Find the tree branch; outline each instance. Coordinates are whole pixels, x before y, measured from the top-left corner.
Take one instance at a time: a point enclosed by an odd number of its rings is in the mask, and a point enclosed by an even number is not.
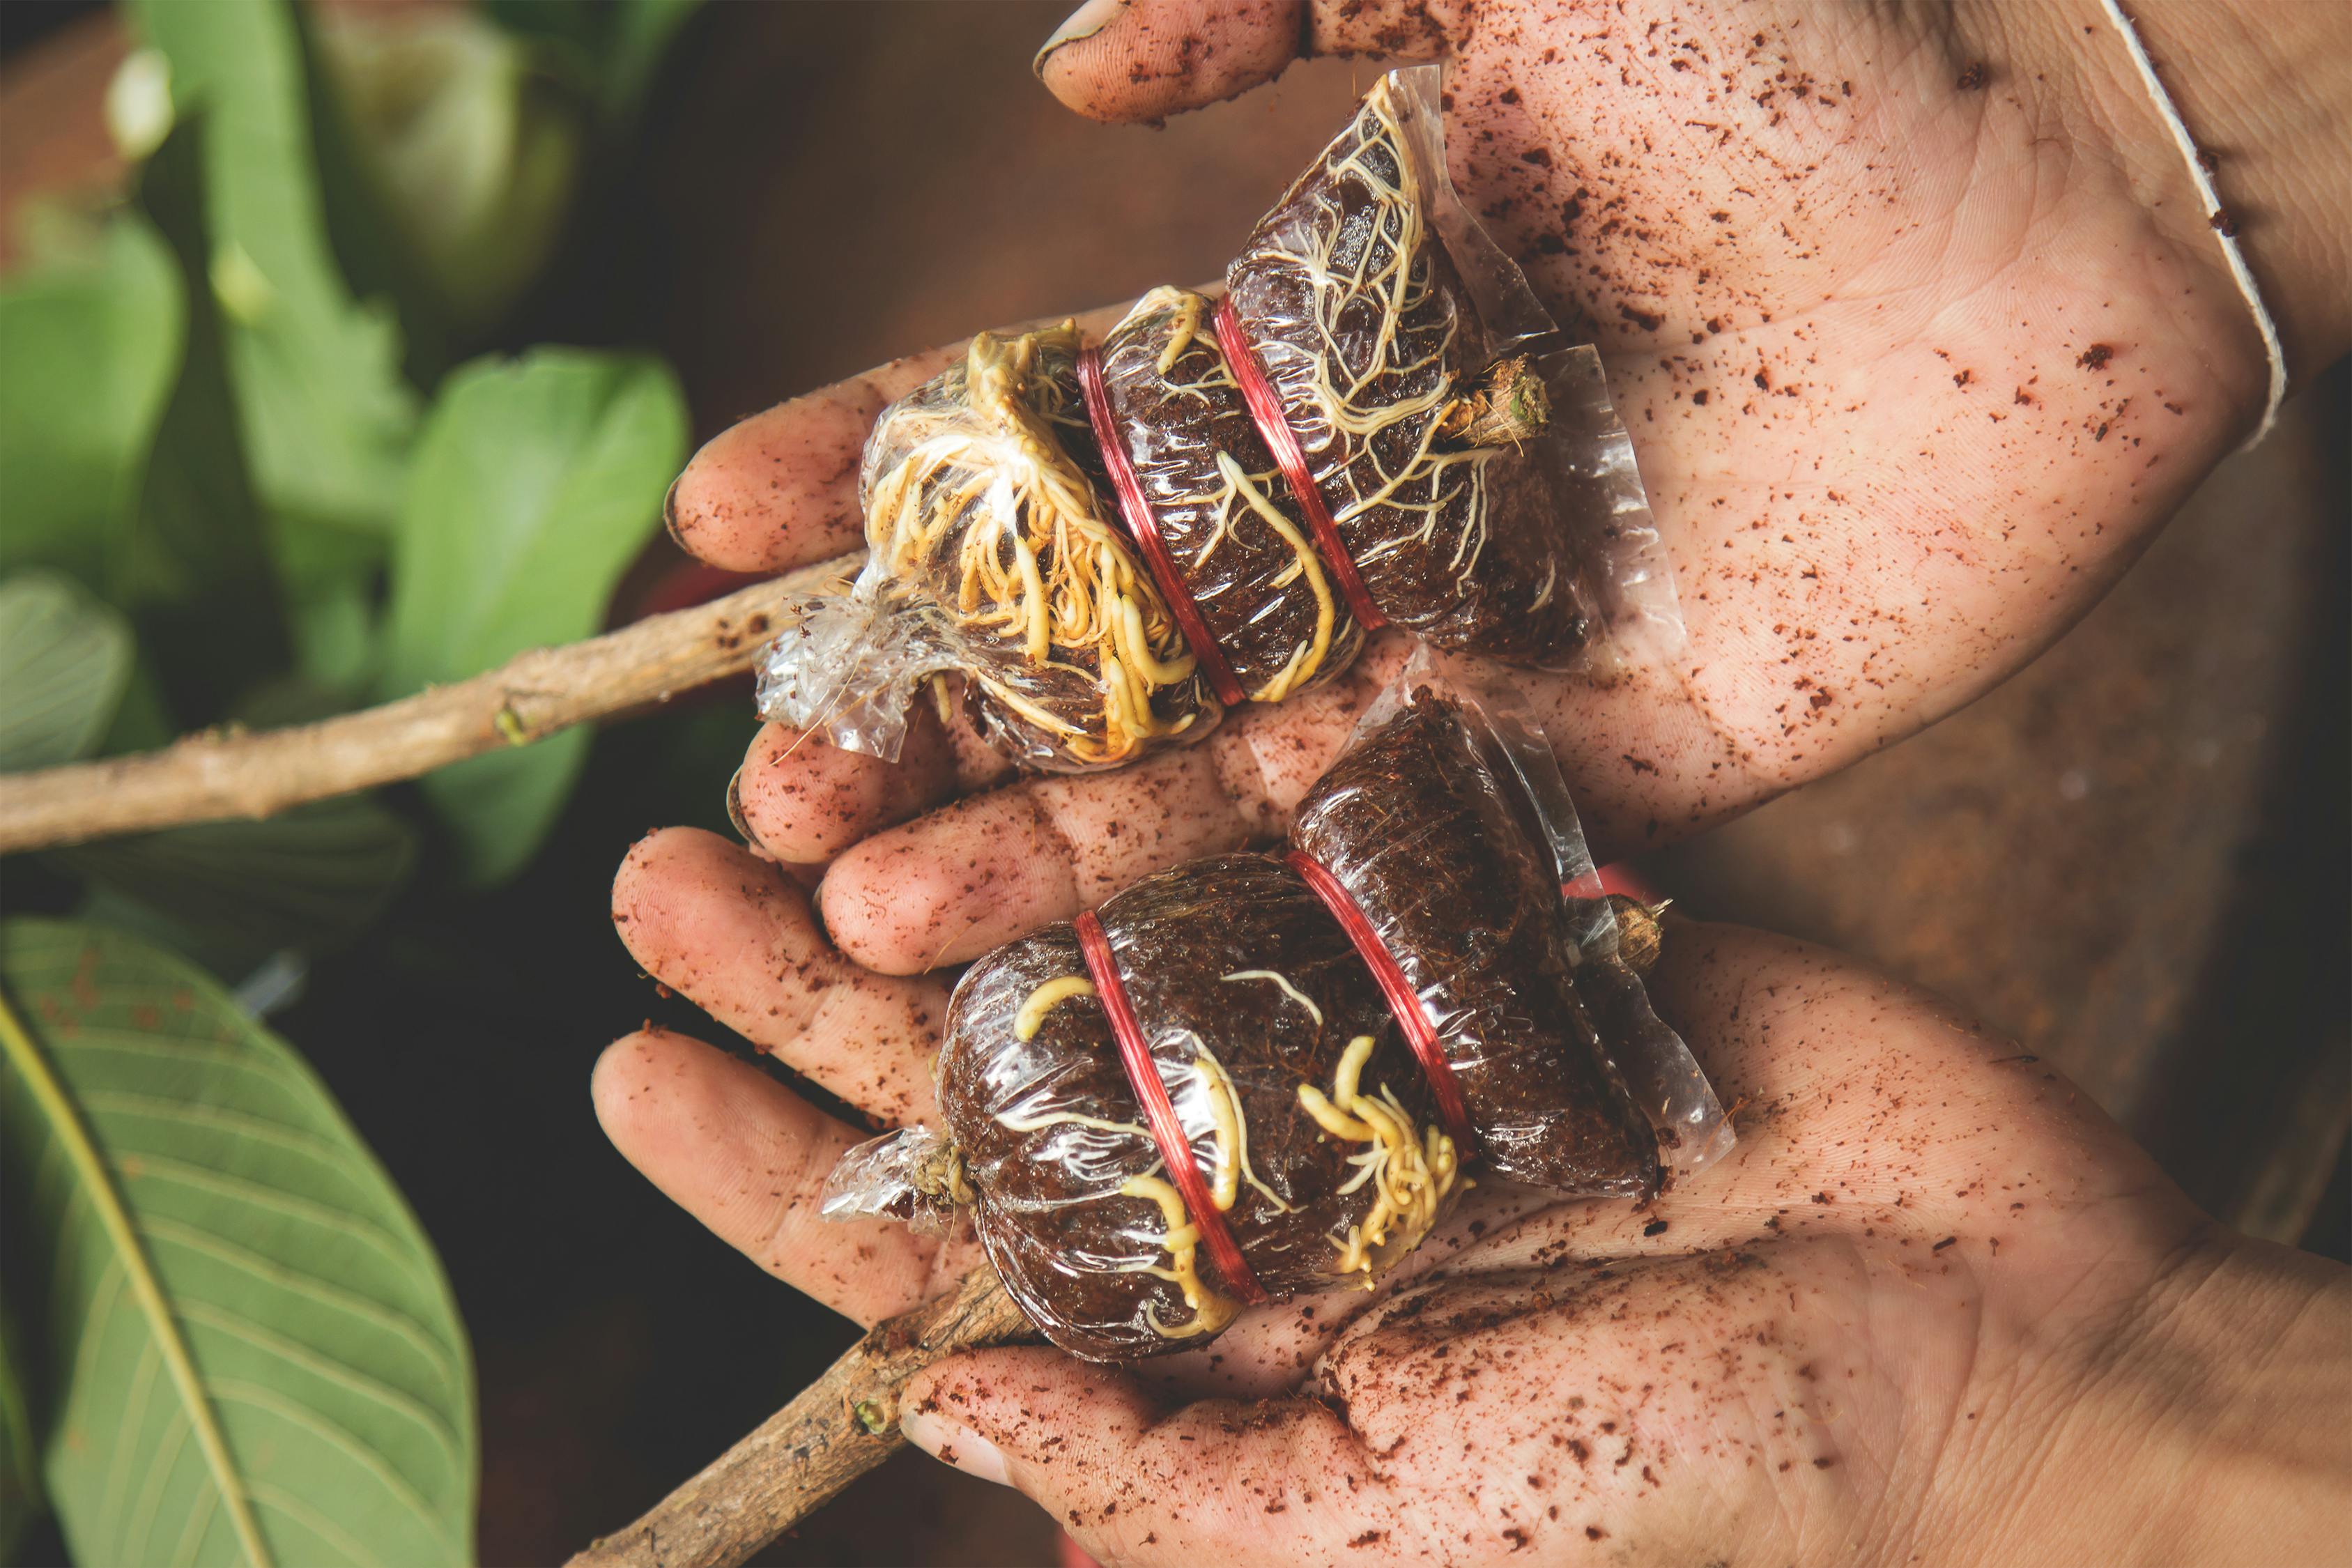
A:
[[[269,816],[290,806],[404,779],[501,747],[529,743],[572,726],[652,704],[746,669],[779,626],[781,605],[836,578],[854,574],[863,557],[855,553],[799,569],[700,606],[654,616],[593,639],[522,653],[492,671],[386,704],[310,724],[257,733],[200,732],[160,751],[0,777],[0,853],[59,846],[200,821]]]
[[[598,1541],[571,1560],[566,1568],[734,1568],[905,1446],[898,1425],[899,1391],[916,1372],[954,1352],[1027,1339],[1034,1331],[984,1263],[967,1273],[955,1290],[876,1327],[787,1405],[630,1526]]]

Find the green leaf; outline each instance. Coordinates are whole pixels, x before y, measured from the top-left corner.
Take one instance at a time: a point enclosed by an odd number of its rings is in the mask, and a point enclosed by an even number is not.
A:
[[[140,172],[136,197],[180,263],[174,273],[185,298],[186,343],[181,367],[158,429],[137,507],[110,573],[116,600],[136,618],[149,654],[168,653],[157,668],[159,690],[168,689],[179,708],[197,723],[218,719],[226,696],[286,662],[289,652],[277,565],[268,548],[265,516],[244,451],[245,436],[229,375],[224,329],[205,276],[213,247],[205,222],[201,121],[178,123]]]
[[[132,637],[121,617],[60,574],[32,570],[0,580],[0,773],[18,772],[72,762],[93,751],[106,732],[130,681],[134,656]]]
[[[49,1396],[35,1413],[48,1496],[76,1561],[89,1564],[418,1564],[463,1562],[469,1554],[477,1487],[474,1391],[467,1341],[438,1259],[397,1192],[308,1066],[192,967],[122,935],[63,921],[13,920],[0,928],[0,1119],[11,1229],[26,1245],[11,1283],[43,1314],[33,1326]]]
[[[38,563],[67,569],[94,591],[108,589],[108,566],[142,480],[150,441],[180,361],[184,324],[180,283],[170,252],[149,226],[133,214],[122,214],[80,253],[52,258],[0,289],[0,568]]]
[[[96,752],[100,756],[113,756],[131,752],[154,750],[170,743],[179,733],[162,700],[160,686],[152,670],[150,658],[143,655],[134,659],[122,699]]]
[[[307,805],[270,819],[200,824],[54,851],[50,859],[171,921],[174,948],[223,973],[245,970],[270,953],[289,947],[315,952],[344,944],[372,924],[404,883],[415,861],[416,834],[408,823],[363,795]]]
[[[578,639],[597,631],[618,578],[656,526],[665,488],[684,460],[687,427],[683,401],[669,372],[650,358],[545,349],[513,362],[475,361],[451,374],[419,437],[394,548],[389,650],[379,696],[388,699],[481,672],[527,648]],[[586,737],[558,736],[524,751],[476,759],[426,777],[425,794],[456,835],[465,874],[477,882],[497,881],[526,864],[559,813],[585,754]]]
[[[312,147],[309,79],[296,20],[287,0],[131,0],[138,29],[169,59],[174,101],[200,118],[210,252],[205,274],[226,324],[227,361],[257,488],[274,515],[295,525],[379,532],[387,527],[415,414],[415,397],[401,376],[397,330],[385,311],[355,304],[330,252]]]
[[[40,1481],[37,1447],[32,1426],[29,1404],[22,1373],[22,1342],[16,1319],[4,1299],[0,1300],[0,1563],[13,1562],[16,1547],[44,1507]]]

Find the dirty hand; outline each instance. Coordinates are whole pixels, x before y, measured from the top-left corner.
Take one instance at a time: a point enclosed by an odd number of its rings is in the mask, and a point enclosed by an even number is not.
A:
[[[2256,416],[2265,358],[2184,168],[2095,1],[1933,7],[1484,5],[1350,4],[1307,8],[1311,45],[1448,59],[1450,140],[1462,185],[1563,321],[1584,321],[1599,342],[1672,558],[1690,639],[1673,664],[1605,688],[1525,675],[1604,856],[1687,835],[1923,727],[2018,669],[2089,606]],[[1399,654],[1392,637],[1322,693],[1236,714],[1205,742],[1105,777],[1005,782],[1006,766],[971,735],[926,720],[892,766],[772,726],[756,739],[734,792],[745,834],[775,859],[829,867],[821,897],[827,928],[849,958],[893,974],[969,959],[1165,866],[1277,828]],[[2224,95],[2264,67],[2236,34],[2210,47],[2164,4],[2139,7],[2151,40],[2196,54],[2182,101],[2228,152],[2222,183],[2264,203],[2245,231],[2297,368],[2315,372],[2348,340],[2340,277],[2352,162],[2342,155],[2352,90],[2308,100],[2273,84],[2254,110]],[[674,530],[714,565],[761,572],[827,558],[861,542],[856,457],[874,416],[946,363],[952,351],[919,355],[751,417],[701,451],[674,492]],[[1040,71],[1063,100],[1099,118],[1148,119],[1234,92],[1276,73],[1301,44],[1297,7],[1138,3],[1108,5],[1044,56]],[[2352,33],[2337,7],[2286,6],[2258,30],[2281,60],[2327,54],[2296,29]],[[2307,191],[2263,148],[2302,145],[2346,172]]]
[[[1948,12],[1769,3],[1723,15],[1640,0],[1615,6],[1482,5],[1473,26],[1445,6],[1139,4],[1046,54],[1041,74],[1065,100],[1102,118],[1149,119],[1238,90],[1277,71],[1300,45],[1449,57],[1462,183],[1561,316],[1594,324],[1675,564],[1690,643],[1675,663],[1605,689],[1526,676],[1604,857],[1696,830],[1903,736],[1994,685],[2081,615],[2255,416],[2264,378],[2260,347],[2170,142],[2091,0],[2034,10],[1970,3]],[[615,919],[644,967],[823,1087],[887,1121],[922,1120],[946,988],[917,974],[1072,913],[1152,869],[1276,829],[1398,657],[1391,640],[1324,692],[1238,715],[1204,742],[1099,778],[1004,781],[1003,767],[969,733],[921,727],[892,766],[768,728],[738,777],[737,811],[758,854],[691,831],[658,833],[635,847],[615,885]],[[2171,1261],[2172,1294],[2236,1304],[2251,1255],[2215,1241],[2135,1152],[2032,1086],[2065,1137],[1976,1149],[1977,1122],[1863,1146],[1842,1119],[1901,1089],[1875,1062],[1892,1029],[1862,1001],[1846,1070],[1824,1074],[1787,1039],[1825,1040],[1771,999],[1776,1061],[1800,1070],[1823,1124],[1755,1128],[1738,1162],[1672,1199],[1654,1245],[1619,1209],[1569,1210],[1546,1221],[1581,1247],[1717,1247],[1714,1228],[1791,1207],[1822,1263],[1900,1268],[1961,1223],[1898,1247],[1911,1198],[1955,1209],[1906,1173],[1878,1187],[1876,1207],[1781,1199],[1780,1175],[1831,1161],[1897,1173],[1949,1134],[1957,1194],[1979,1176],[2078,1193],[2070,1222],[2043,1194],[2055,1265],[1948,1247],[1917,1289],[2021,1277],[2053,1325],[2095,1319],[2050,1271],[2114,1269],[2109,1321]],[[598,1107],[620,1149],[696,1215],[792,1283],[865,1322],[911,1305],[971,1260],[892,1228],[822,1225],[813,1197],[836,1154],[862,1135],[751,1068],[677,1035],[645,1033],[612,1048],[596,1077]],[[2316,371],[2351,338],[2341,290],[2347,91],[2310,81],[2343,68],[2341,7],[2296,6],[2200,38],[2219,9],[2139,5],[2151,41],[2200,73],[2173,85],[2200,133],[2229,150],[2223,187],[2263,215],[2245,234],[2297,371]],[[698,455],[674,494],[677,534],[713,564],[759,572],[828,557],[860,542],[855,456],[875,414],[948,361],[933,353],[782,405],[727,432]],[[1815,1539],[1959,1506],[1943,1475],[1978,1476],[1980,1529],[2024,1517],[1990,1469],[1869,1471],[1860,1438],[1737,1468],[1646,1462],[1693,1517]],[[1916,1388],[1921,1432],[1886,1373],[1935,1319],[1904,1317],[1913,1287],[1888,1285],[1799,1329],[1840,1349],[1874,1405],[1820,1398],[1807,1422],[1865,1409],[1888,1426],[1888,1466],[1992,1419],[1927,1339]],[[1229,1333],[1221,1373],[1292,1377],[1315,1324]],[[1706,1046],[1720,1084],[1780,1104],[1752,1016]],[[1648,1352],[1719,1355],[1723,1339],[1639,1333],[1630,1320],[1581,1342],[1608,1366]],[[1637,1378],[1610,1399],[1699,1402],[1707,1374],[1692,1365],[1675,1385]],[[1696,1263],[1671,1258],[1576,1289],[1645,1293]],[[2191,1413],[2227,1436],[2236,1394],[2190,1381]],[[1082,1532],[1109,1549],[1156,1550],[1108,1533],[1109,1491],[1083,1506]],[[822,931],[799,883],[772,862],[824,868]],[[1033,1473],[1010,1418],[987,1428],[1023,1480]],[[1641,1476],[1625,1466],[1583,1434],[1602,1488]],[[1066,1395],[1096,1377],[1051,1362],[1035,1380]],[[1792,1478],[1848,1499],[1842,1515],[1803,1490],[1755,1496]],[[1436,1514],[1392,1493],[1402,1541]],[[2200,1474],[2218,1486],[2242,1479],[2233,1448]],[[1231,1550],[1274,1523],[1251,1500]],[[1933,1106],[1909,1098],[1895,1125],[1927,1130]],[[2111,1492],[2090,1487],[2067,1501],[2102,1519]],[[2015,1344],[2011,1318],[1988,1319],[1987,1345]],[[2212,1258],[2230,1289],[2191,1287]],[[1371,1341],[1353,1364],[1378,1382]],[[1886,1488],[1925,1500],[1907,1516]]]
[[[1652,986],[1727,1101],[1745,1101],[1734,1153],[1645,1208],[1477,1189],[1383,1300],[1342,1291],[1250,1312],[1212,1348],[1117,1373],[1041,1349],[967,1353],[919,1376],[905,1400],[908,1435],[945,1461],[1028,1492],[1107,1563],[1981,1563],[2320,1562],[2352,1524],[2352,1271],[2222,1231],[2063,1079],[1922,995],[1823,951],[1731,927],[1677,924]],[[971,1257],[938,1258],[900,1226],[817,1221],[814,1195],[835,1153],[861,1133],[817,1114],[760,1071],[670,1035],[642,1034],[611,1047],[596,1074],[596,1104],[616,1142],[687,1208],[783,1279],[866,1322],[912,1305]],[[709,836],[664,835],[637,851],[674,873],[623,899],[633,933],[661,926],[690,995],[733,1016],[759,1001],[730,989],[720,954],[753,933],[659,907],[675,887],[781,888],[779,872]],[[937,1003],[926,982],[858,977],[843,965],[814,1013],[894,1019],[816,1071],[824,1086],[890,1121],[917,1114],[926,1041],[900,1026]]]

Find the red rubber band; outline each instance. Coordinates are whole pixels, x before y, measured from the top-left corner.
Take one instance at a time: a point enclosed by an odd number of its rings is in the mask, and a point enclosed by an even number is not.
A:
[[[1420,999],[1408,982],[1397,962],[1346,888],[1313,858],[1295,848],[1285,858],[1337,920],[1377,982],[1421,1064],[1448,1135],[1465,1157],[1473,1149],[1470,1121],[1456,1078]]]
[[[1116,426],[1102,379],[1098,347],[1089,344],[1082,350],[1077,364],[1078,378],[1090,423],[1128,531],[1141,551],[1149,569],[1221,703],[1228,708],[1239,707],[1246,699],[1234,673],[1209,629],[1158,529],[1156,520]]]
[[[1234,1294],[1251,1305],[1270,1300],[1248,1265],[1214,1203],[1132,1009],[1106,933],[1095,913],[1088,910],[1073,921],[1083,957],[1117,1042],[1124,1068],[1145,1113],[1163,1162],[1217,1270]]]
[[[1590,900],[1613,895],[1628,897],[1645,906],[1657,904],[1663,900],[1655,889],[1625,862],[1614,862],[1562,884],[1561,891],[1565,897]]]
[[[1354,618],[1368,631],[1379,629],[1389,623],[1372,601],[1343,542],[1306,461],[1304,452],[1275,392],[1241,327],[1229,294],[1219,301],[1213,319],[1220,345],[1256,428],[1285,477]]]

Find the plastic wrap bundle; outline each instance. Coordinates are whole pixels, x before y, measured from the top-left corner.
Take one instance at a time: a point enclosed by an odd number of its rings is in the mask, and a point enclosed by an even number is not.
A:
[[[895,758],[916,690],[956,673],[996,742],[1028,765],[1062,772],[1118,765],[1158,745],[1199,740],[1232,705],[1295,696],[1345,668],[1368,631],[1393,622],[1442,647],[1552,669],[1582,662],[1605,629],[1614,653],[1643,654],[1681,636],[1671,587],[1628,441],[1591,347],[1562,348],[1521,274],[1463,207],[1444,171],[1434,66],[1384,76],[1346,127],[1248,237],[1219,300],[1181,289],[1153,289],[1095,346],[1071,325],[973,341],[963,361],[882,413],[860,469],[869,558],[846,593],[804,599],[761,663],[761,712],[856,750]]]
[[[1089,1359],[1125,1360],[1198,1345],[1220,1332],[1244,1305],[1376,1279],[1415,1247],[1476,1170],[1572,1195],[1646,1197],[1666,1173],[1711,1162],[1731,1141],[1719,1107],[1683,1042],[1655,1017],[1630,965],[1548,750],[1489,697],[1450,685],[1423,664],[1377,706],[1345,757],[1307,799],[1286,853],[1207,858],[1146,879],[1091,912],[1000,948],[971,967],[955,992],[935,1072],[941,1126],[904,1130],[849,1152],[827,1185],[826,1213],[934,1219],[965,1205],[1005,1289],[1054,1343]]]

